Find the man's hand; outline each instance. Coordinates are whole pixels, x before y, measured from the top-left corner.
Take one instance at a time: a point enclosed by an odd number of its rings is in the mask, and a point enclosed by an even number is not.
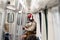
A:
[[[28,28],[26,25],[25,28]]]
[[[23,29],[24,30],[25,30],[24,26]]]

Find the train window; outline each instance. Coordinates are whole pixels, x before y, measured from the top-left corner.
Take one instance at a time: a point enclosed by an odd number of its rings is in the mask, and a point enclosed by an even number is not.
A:
[[[8,13],[7,22],[9,23],[13,23],[14,21],[14,14],[12,13]]]
[[[21,16],[20,15],[22,14],[18,13],[17,20],[17,24],[20,25],[20,18]]]

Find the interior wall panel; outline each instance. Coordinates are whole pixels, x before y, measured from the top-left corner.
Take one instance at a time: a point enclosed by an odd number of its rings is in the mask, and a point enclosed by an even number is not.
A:
[[[53,14],[52,16],[53,12],[52,14],[51,10],[48,10],[47,18],[48,20],[47,19],[48,23],[48,40],[55,40],[55,36],[53,35],[55,35],[54,31],[53,22]]]
[[[59,15],[60,17],[59,13],[59,9],[58,11],[59,7],[54,7],[53,9],[52,7],[53,18],[53,22],[55,35],[55,40],[60,40],[59,36],[60,38],[60,22],[59,18],[60,20]]]

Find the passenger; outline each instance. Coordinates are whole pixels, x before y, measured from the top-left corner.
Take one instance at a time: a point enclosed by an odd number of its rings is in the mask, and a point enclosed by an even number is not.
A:
[[[27,37],[27,40],[38,40],[36,36],[34,35],[29,35],[31,36]]]
[[[27,23],[23,29],[24,31],[25,29],[25,31],[24,35],[22,35],[24,39],[24,40],[28,39],[26,38],[33,34],[34,36],[36,33],[36,26],[37,24],[33,18],[33,16],[30,12],[27,17],[29,21]]]
[[[4,29],[4,40],[9,40],[9,26],[10,25],[6,24],[4,26],[5,31]]]

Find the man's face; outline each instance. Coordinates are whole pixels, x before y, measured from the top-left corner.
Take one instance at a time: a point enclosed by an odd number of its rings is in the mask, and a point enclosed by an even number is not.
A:
[[[29,18],[28,17],[28,21],[32,22],[34,20]]]

